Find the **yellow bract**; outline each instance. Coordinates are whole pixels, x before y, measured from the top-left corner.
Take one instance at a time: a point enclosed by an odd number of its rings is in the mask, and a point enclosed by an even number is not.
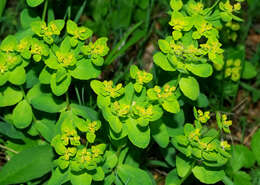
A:
[[[210,118],[210,113],[211,112],[207,111],[204,113],[200,110],[198,110],[198,121],[200,121],[202,123],[206,123]]]
[[[221,141],[220,146],[221,144],[221,147],[225,150],[230,150],[231,147],[230,144],[229,145],[227,141]]]
[[[115,87],[113,87],[113,82],[111,81],[104,81],[103,84],[104,85],[103,89],[104,91],[109,93],[111,97],[115,98],[118,97],[119,93],[120,89],[121,91],[122,85],[121,83],[119,84]]]
[[[198,128],[197,127],[194,131],[189,134],[189,139],[192,140],[199,141],[199,138],[201,134],[200,133],[200,129]]]
[[[153,89],[157,94],[157,96],[160,100],[160,98],[164,99],[169,97],[173,95],[173,93],[176,89],[176,88],[175,86],[171,86],[167,84],[166,84],[163,89],[162,91],[161,89],[159,86],[155,86]]]
[[[66,67],[66,66],[70,66],[75,64],[75,57],[73,53],[71,52],[69,52],[65,53],[60,51],[56,51],[56,53],[55,53],[59,63],[63,66]]]
[[[118,116],[123,117],[125,117],[130,111],[130,105],[119,104],[119,102],[117,101],[112,104],[112,108]]]
[[[3,73],[7,71],[8,69],[8,67],[4,64],[0,64],[0,73]]]
[[[70,158],[71,157],[73,157],[76,153],[77,149],[74,147],[68,147],[65,152],[64,157],[64,158],[67,162]]]

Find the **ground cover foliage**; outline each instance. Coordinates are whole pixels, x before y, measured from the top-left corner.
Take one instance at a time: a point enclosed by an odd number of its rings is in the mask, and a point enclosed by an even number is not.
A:
[[[258,19],[260,3],[256,0],[220,0],[216,1],[176,0],[84,0],[80,1],[40,0],[8,1],[4,0],[0,2],[0,146],[0,185],[14,184],[75,185],[113,185],[146,185],[163,184],[170,185],[193,184],[258,185],[260,181],[260,139],[259,120],[260,78],[259,74],[260,40]]]

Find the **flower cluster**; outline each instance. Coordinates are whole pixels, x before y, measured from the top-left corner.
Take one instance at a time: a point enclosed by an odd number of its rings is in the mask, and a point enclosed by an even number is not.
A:
[[[225,74],[225,78],[226,78],[230,77],[232,81],[238,81],[240,78],[241,68],[242,70],[241,64],[241,60],[239,59],[228,59],[226,62]]]
[[[205,112],[203,115],[203,112],[199,110],[200,111],[194,113],[197,117],[195,122],[195,126],[188,123],[184,125],[184,134],[173,137],[172,143],[178,150],[186,156],[194,160],[201,160],[203,164],[209,167],[219,167],[225,165],[230,157],[230,146],[227,141],[219,141],[219,133],[214,129],[208,130],[204,130],[207,128],[202,126],[196,122],[202,119],[204,123],[208,122],[204,119],[209,119],[209,112]],[[196,111],[196,109],[193,110]]]
[[[159,120],[163,113],[163,109],[172,113],[176,113],[180,111],[180,107],[175,92],[176,87],[172,85],[167,84],[162,87],[156,86],[153,88],[147,90],[146,86],[153,78],[152,74],[142,71],[135,66],[132,66],[130,70],[130,74],[134,81],[134,83],[128,83],[124,88],[121,84],[113,85],[112,81],[107,81],[101,82],[94,79],[91,83],[91,87],[98,96],[97,99],[97,103],[102,112],[104,117],[108,122],[110,126],[110,135],[112,139],[117,140],[121,139],[127,136],[133,144],[144,149],[150,141],[150,123]],[[135,138],[140,137],[140,140]]]
[[[57,165],[63,170],[69,167],[72,171],[76,171],[76,172],[84,170],[84,169],[89,170],[94,170],[98,168],[98,164],[103,160],[102,156],[106,147],[105,144],[92,145],[84,144],[84,140],[79,133],[85,133],[85,138],[88,143],[94,143],[96,137],[95,133],[101,126],[101,121],[95,121],[85,120],[76,116],[76,115],[71,114],[65,118],[61,124],[61,133],[57,135],[53,138],[51,143],[54,148],[56,152],[60,157],[56,161]]]

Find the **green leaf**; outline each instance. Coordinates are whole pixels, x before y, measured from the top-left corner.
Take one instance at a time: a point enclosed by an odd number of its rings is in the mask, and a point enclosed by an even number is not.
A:
[[[176,71],[176,69],[172,66],[167,57],[167,56],[160,52],[156,53],[153,57],[153,61],[154,59],[155,64],[162,68],[163,70],[168,71]]]
[[[33,115],[31,106],[30,105],[26,100],[20,101],[14,109],[13,114],[13,122],[16,127],[22,129],[28,127],[31,123]]]
[[[46,122],[37,120],[34,124],[34,126],[44,139],[46,139],[46,141],[51,142],[52,139],[55,135],[55,131],[54,133],[55,127],[55,125],[49,122]]]
[[[198,97],[200,92],[199,85],[197,81],[194,77],[188,76],[190,77],[183,77],[181,78],[179,83],[181,91],[185,94],[184,95],[192,100],[196,100]]]
[[[162,107],[167,111],[171,113],[178,113],[180,111],[180,107],[179,102],[175,99],[170,101],[165,100],[162,104]]]
[[[39,85],[35,85],[32,89],[30,89],[27,95],[27,97],[30,103],[35,109],[40,110],[46,112],[53,113],[60,112],[66,108],[66,103],[63,99],[56,97],[55,97],[51,94],[49,90],[38,84]]]
[[[17,41],[16,37],[12,35],[8,35],[1,43],[1,50],[6,51],[6,52],[9,51],[14,51],[14,49],[15,49],[17,45]]]
[[[244,69],[242,73],[242,78],[245,79],[251,79],[255,77],[256,77],[257,73],[255,65],[254,67],[251,62],[246,61],[245,64]]]
[[[197,100],[197,107],[201,108],[205,108],[209,106],[209,101],[206,95],[202,93],[200,93]]]
[[[124,183],[124,184],[131,185],[153,185],[153,184],[150,177],[149,176],[146,172],[138,168],[133,167],[128,165],[119,165],[117,169],[117,172],[120,178]]]
[[[21,24],[24,29],[29,28],[30,28],[31,23],[35,21],[39,21],[41,20],[39,16],[37,16],[37,15],[34,11],[27,9],[23,9],[23,10],[20,15],[20,20]]]
[[[97,78],[100,74],[101,73],[99,69],[93,65],[90,59],[84,59],[77,61],[75,69],[71,70],[70,72],[72,76],[73,77],[80,80],[87,80],[95,78]]]
[[[176,157],[176,166],[177,172],[180,177],[183,177],[187,175],[191,169],[192,167],[192,160],[189,158],[188,158],[181,154],[178,154]]]
[[[92,177],[94,181],[100,181],[104,180],[105,175],[103,169],[101,167],[97,167],[96,169],[96,173],[92,174]]]
[[[168,53],[171,49],[169,43],[165,40],[160,39],[159,41],[158,39],[158,43],[159,47],[163,53]]]
[[[16,67],[14,70],[9,73],[9,82],[15,85],[23,85],[21,84],[25,83],[26,77],[26,73],[23,67]]]
[[[166,180],[165,185],[179,185],[181,182],[181,180],[178,175],[176,169],[173,169],[173,170],[169,172],[166,178]]]
[[[23,96],[22,90],[21,92],[18,88],[12,86],[8,86],[6,87],[0,87],[0,107],[3,107],[15,105],[17,103],[22,100]]]
[[[69,88],[71,81],[71,77],[68,73],[67,75],[61,82],[57,82],[57,73],[54,73],[51,78],[51,82],[50,84],[52,91],[56,96],[60,96],[67,92]]]
[[[54,70],[51,69],[46,66],[42,69],[42,70],[39,76],[39,80],[41,84],[50,84],[51,78],[54,71]]]
[[[7,162],[1,170],[0,173],[1,178],[0,180],[0,184],[2,185],[13,184],[23,183],[41,177],[47,173],[52,169],[52,165],[53,155],[52,148],[48,145],[43,145],[45,146],[40,146],[32,147],[28,149],[24,150],[17,154],[12,157],[10,161]]]
[[[104,154],[105,160],[105,164],[104,162],[103,168],[105,172],[106,173],[112,171],[115,166],[117,165],[118,159],[118,158],[115,152],[110,151],[106,151],[105,156]]]
[[[2,0],[1,2],[0,0],[0,19],[2,16],[2,14],[5,8],[7,0],[6,2],[6,0]]]
[[[93,108],[85,106],[83,106],[76,104],[72,103],[71,105],[70,103],[70,107],[73,113],[86,119],[90,119],[92,121],[98,120],[98,114]]]
[[[4,122],[0,122],[0,134],[1,134],[10,138],[17,139],[23,139],[24,137],[22,133],[22,132],[19,131],[15,129],[13,125],[9,123]]]
[[[65,172],[61,171],[59,167],[57,167],[54,171],[53,169],[52,175],[48,182],[48,185],[59,185],[63,184],[68,181],[69,181],[69,174],[68,172],[70,171],[66,170]]]
[[[230,163],[234,171],[237,171],[243,167],[249,168],[254,165],[255,161],[255,157],[253,153],[246,147],[242,145],[234,145],[232,148],[232,158],[230,159]]]
[[[92,80],[90,84],[90,85],[92,89],[97,95],[101,95],[103,92],[103,88],[104,86],[102,82],[97,80]]]
[[[233,174],[234,184],[237,185],[252,185],[251,178],[251,176],[245,172],[243,171],[238,171]]]
[[[163,120],[157,120],[159,121],[152,122],[150,125],[151,130],[151,134],[153,138],[158,144],[160,147],[165,148],[168,146],[169,142],[169,137],[168,133],[167,128],[163,122],[161,121]]]
[[[82,172],[84,173],[78,174],[71,173],[70,178],[71,176],[71,181],[72,185],[91,185],[92,179],[91,175],[88,174],[88,173]]]
[[[213,69],[211,65],[209,64],[187,64],[187,69],[193,73],[194,74],[200,77],[208,77],[212,75],[213,71]]]
[[[44,0],[26,0],[27,3],[30,7],[34,7],[38,6],[44,2]]]
[[[139,127],[137,123],[134,119],[130,118],[126,120],[126,122],[128,130],[128,137],[133,144],[140,148],[146,148],[148,145],[150,141],[150,128],[148,127]]]
[[[4,84],[8,81],[9,73],[10,72],[6,72],[2,74],[0,74],[0,86],[6,85]]]
[[[224,170],[220,169],[206,168],[208,167],[200,166],[195,166],[192,170],[193,173],[195,177],[203,183],[208,184],[214,184],[218,182],[224,178],[225,177],[225,173]]]
[[[255,157],[259,165],[260,165],[260,141],[259,143],[260,139],[260,129],[258,129],[258,131],[253,135],[251,143],[251,147]]]

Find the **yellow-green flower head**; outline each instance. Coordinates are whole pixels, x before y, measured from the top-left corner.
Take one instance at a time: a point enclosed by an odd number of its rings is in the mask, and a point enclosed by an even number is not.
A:
[[[41,41],[40,41],[35,38],[34,37],[31,41],[31,47],[30,52],[33,57],[34,61],[39,62],[42,58],[43,56],[46,57],[49,55],[49,50],[47,46]]]
[[[101,122],[99,121],[92,121],[94,122],[90,122],[87,124],[87,128],[88,132],[95,133],[101,126]]]
[[[95,43],[91,42],[87,45],[83,46],[81,52],[82,50],[83,54],[87,55],[91,55],[91,57],[96,58],[99,56],[103,57],[103,56],[107,55],[107,54],[109,50],[109,48],[107,46],[107,41],[108,39],[104,37],[97,39]]]
[[[168,84],[166,84],[162,89],[161,87],[156,85],[154,88],[148,90],[147,93],[148,97],[152,100],[165,100],[169,98],[174,95],[174,90],[175,92],[176,88],[175,86],[171,86]]]
[[[200,110],[196,111],[198,112],[198,121],[202,123],[206,123],[210,118],[210,112],[208,111],[204,112],[204,113]]]
[[[11,35],[7,36],[1,43],[1,46],[0,47],[2,51],[6,53],[15,52],[15,49],[17,45],[17,40],[15,36]]]
[[[199,138],[201,134],[200,131],[202,131],[198,128],[195,129],[195,130],[190,133],[188,137],[189,137],[190,141],[191,140],[199,141]]]
[[[103,84],[103,91],[102,95],[105,96],[109,96],[113,98],[116,98],[121,96],[124,92],[124,88],[123,88],[121,83],[117,84],[114,88],[113,86],[113,82],[111,81],[104,81]]]
[[[192,27],[193,26],[192,22],[191,22],[189,17],[184,16],[183,14],[177,11],[174,11],[172,14],[171,19],[169,23],[173,28],[174,30],[179,31],[189,31]]]
[[[122,104],[121,104],[117,101],[116,101],[112,104],[111,105],[111,109],[113,114],[120,117],[127,117],[130,111],[130,105]]]
[[[68,20],[67,23],[67,33],[72,36],[70,39],[70,43],[72,47],[74,47],[78,44],[78,40],[84,41],[85,40],[92,36],[93,32],[89,28],[83,27],[85,26],[78,27],[76,23],[70,20]]]
[[[8,68],[5,60],[0,60],[0,74],[2,74],[6,72],[7,70],[8,72]]]
[[[62,66],[65,67],[67,67],[75,65],[77,61],[73,52],[67,52],[60,50],[59,50],[55,52],[55,54],[57,58],[58,63]]]
[[[68,145],[70,144],[75,146],[80,145],[80,138],[77,133],[77,131],[68,127],[65,127],[62,131],[61,139],[64,145]]]
[[[209,38],[206,44],[200,44],[201,48],[207,53],[210,60],[214,63],[218,63],[219,62],[215,62],[224,51],[225,50],[221,49],[222,44],[216,39],[211,39]]]
[[[188,10],[189,14],[193,15],[196,14],[194,15],[198,14],[202,14],[203,12],[204,6],[205,5],[201,2],[190,1],[188,2],[186,8],[187,6],[187,12]]]
[[[9,70],[10,68],[10,70],[15,68],[17,65],[21,63],[21,57],[18,55],[14,53],[3,53],[3,57],[6,62],[6,64],[8,68]]]
[[[75,156],[75,155],[77,151],[78,150],[74,147],[68,147],[63,156],[65,157],[63,158],[67,161],[70,160],[71,157]]]
[[[231,5],[229,0],[227,0],[225,3],[221,2],[220,2],[219,6],[222,11],[225,11],[229,13],[232,13],[233,11],[234,10],[232,5]]]
[[[186,47],[184,51],[186,53],[184,54],[197,55],[201,55],[202,53],[201,49],[200,49],[196,47],[192,44],[190,44],[190,45]]]
[[[227,141],[221,141],[220,145],[223,150],[230,150],[231,148],[230,143],[229,145]]]
[[[182,56],[181,55],[183,54],[184,50],[184,46],[180,43],[176,44],[173,39],[172,41],[171,39],[170,43],[170,47],[173,51],[174,54]]]
[[[21,58],[16,51],[17,41],[15,37],[11,35],[7,37],[2,41],[2,42],[0,46],[1,52],[2,50],[1,56],[1,60],[3,60],[6,62],[2,62],[2,66],[2,71],[6,71],[7,69],[5,68],[7,67],[9,70],[14,69],[17,65],[21,63]],[[3,66],[7,66],[5,67],[3,67]]]
[[[90,163],[92,160],[92,153],[85,148],[84,148],[80,150],[78,150],[77,155],[76,157],[78,161],[82,164],[86,163]]]
[[[36,21],[31,24],[31,28],[34,33],[38,36],[42,38],[43,38],[44,41],[49,44],[52,44],[54,40],[53,37],[55,35],[60,35],[60,33],[63,28],[65,23],[64,20],[54,20],[50,22],[49,21],[48,25],[43,21]]]
[[[150,105],[146,108],[136,104],[133,106],[133,111],[134,115],[136,115],[145,119],[150,119],[153,115],[153,107],[154,106]]]
[[[136,83],[134,85],[135,91],[139,93],[142,91],[143,87],[143,85],[148,83],[152,80],[153,76],[152,74],[145,71],[139,70],[137,66],[133,65],[132,65],[130,69],[130,75],[132,79],[135,79]]]
[[[232,124],[232,120],[227,120],[227,115],[225,114],[223,114],[221,118],[223,119],[221,119],[222,123],[222,127],[224,131],[224,132],[229,133],[230,133],[230,129],[229,128]]]

